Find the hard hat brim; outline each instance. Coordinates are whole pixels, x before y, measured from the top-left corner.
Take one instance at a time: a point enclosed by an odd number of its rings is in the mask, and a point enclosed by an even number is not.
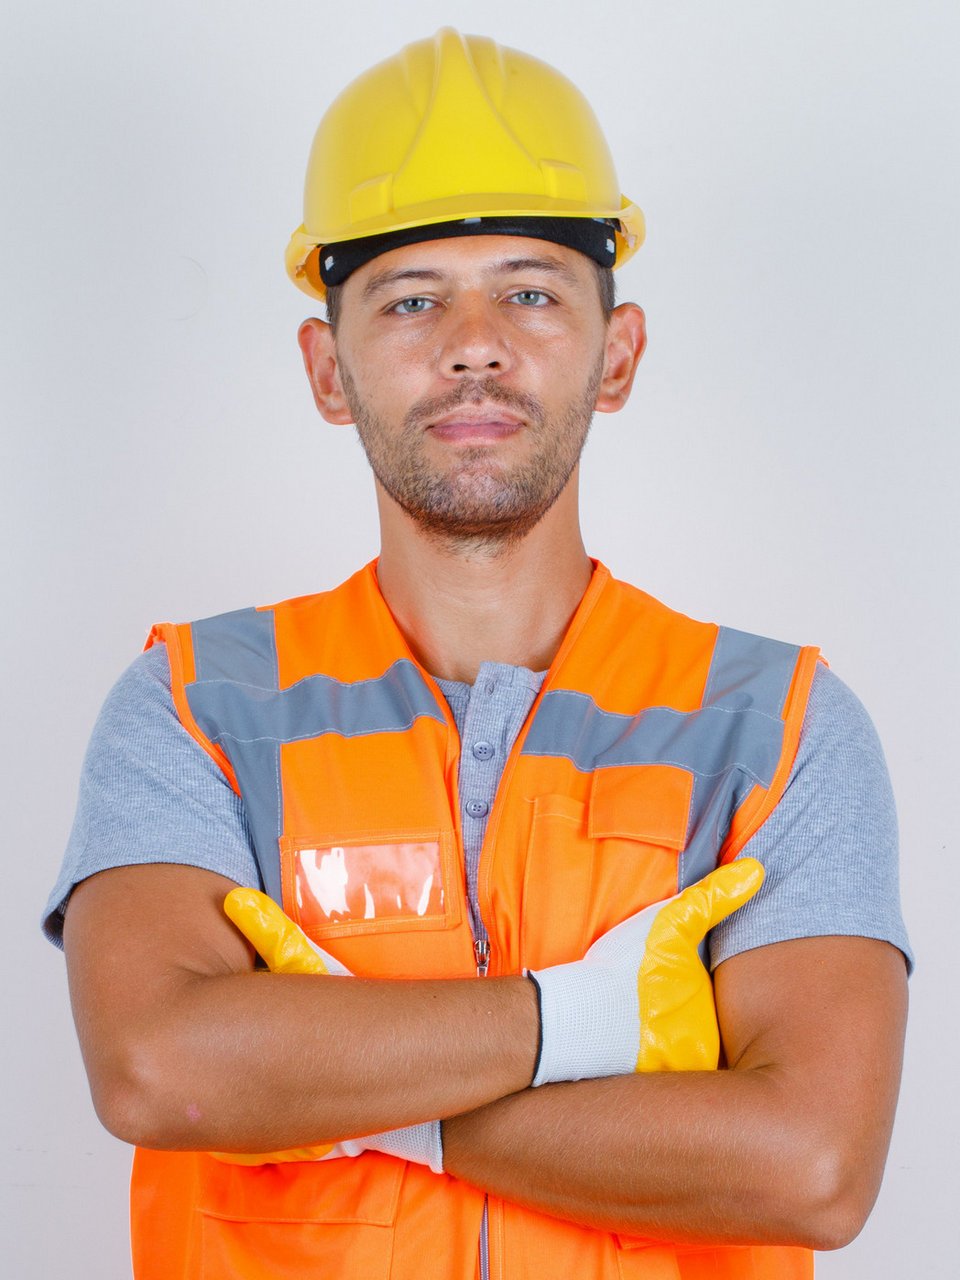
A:
[[[617,251],[613,269],[620,267],[639,249],[645,237],[645,220],[640,208],[624,196],[619,209],[588,209],[570,202],[519,197],[514,202],[503,197],[483,198],[465,196],[433,203],[430,210],[408,211],[410,216],[385,215],[350,230],[349,239],[360,239],[385,233],[479,217],[512,218],[516,219],[545,217],[618,219],[621,227],[616,233]],[[342,232],[309,230],[302,224],[292,235],[285,254],[286,270],[291,280],[307,295],[322,302],[326,297],[326,287],[321,279],[319,266],[320,252],[324,244],[334,243],[344,238]]]

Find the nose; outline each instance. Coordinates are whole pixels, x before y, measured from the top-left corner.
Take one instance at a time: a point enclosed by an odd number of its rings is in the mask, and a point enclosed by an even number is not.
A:
[[[507,373],[513,361],[502,318],[498,313],[496,302],[488,297],[462,298],[447,308],[440,359],[444,376],[459,378],[465,375],[493,375]]]

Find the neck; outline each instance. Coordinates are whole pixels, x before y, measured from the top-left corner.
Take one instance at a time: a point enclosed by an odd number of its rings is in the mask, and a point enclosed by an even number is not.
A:
[[[589,582],[593,567],[584,549],[577,516],[576,484],[569,486],[542,520],[521,539],[498,547],[470,547],[445,544],[420,529],[398,506],[380,493],[382,547],[377,572],[381,592],[418,661],[434,676],[473,683],[481,662],[493,661],[542,670],[550,665]]]

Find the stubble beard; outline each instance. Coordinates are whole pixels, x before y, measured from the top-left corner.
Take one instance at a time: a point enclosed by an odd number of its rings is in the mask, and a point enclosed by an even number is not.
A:
[[[461,382],[445,396],[421,401],[409,411],[399,431],[391,432],[362,403],[353,379],[341,360],[340,373],[344,393],[370,466],[383,489],[422,530],[449,549],[499,555],[513,547],[533,529],[556,502],[570,478],[587,440],[603,370],[602,351],[580,395],[556,418],[549,420],[538,398],[505,387],[493,376]],[[431,466],[426,453],[425,423],[448,414],[460,405],[488,402],[502,405],[523,418],[534,445],[526,462],[510,467],[497,460],[491,447],[459,447],[456,464],[444,473]]]

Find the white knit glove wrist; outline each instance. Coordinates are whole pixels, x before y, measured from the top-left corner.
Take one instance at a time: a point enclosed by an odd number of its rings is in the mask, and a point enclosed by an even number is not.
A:
[[[541,1027],[540,1052],[532,1084],[536,1087],[546,1083],[628,1074],[635,1071],[640,1046],[639,971],[645,952],[647,936],[656,916],[673,898],[654,904],[626,920],[598,939],[580,961],[527,972],[539,991]]]
[[[323,1159],[327,1160],[342,1157],[354,1157],[367,1150],[373,1150],[428,1166],[435,1173],[443,1172],[443,1156],[440,1120],[408,1126],[356,1139],[346,1140],[336,1144]]]

